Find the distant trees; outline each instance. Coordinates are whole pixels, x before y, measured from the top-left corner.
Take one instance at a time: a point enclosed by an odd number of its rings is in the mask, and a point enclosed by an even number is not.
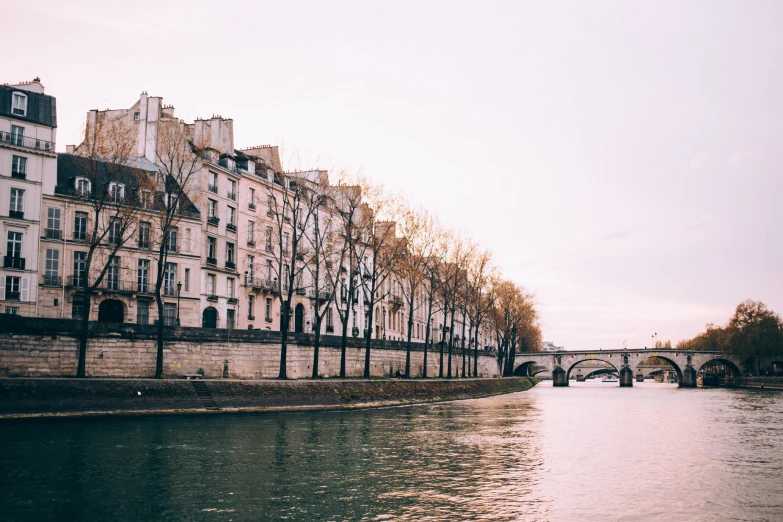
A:
[[[768,308],[764,303],[748,299],[737,305],[735,312],[725,326],[717,326],[711,323],[706,326],[706,330],[691,339],[686,339],[677,343],[678,348],[694,350],[716,350],[739,357],[755,376],[761,372],[763,362],[768,359],[783,356],[783,322],[778,314]]]

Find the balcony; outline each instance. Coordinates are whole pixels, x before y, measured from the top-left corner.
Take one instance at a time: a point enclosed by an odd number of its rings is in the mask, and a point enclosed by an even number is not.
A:
[[[140,240],[138,244],[138,248],[143,249],[148,249],[150,248],[150,244],[149,241],[144,241]]]
[[[55,143],[35,138],[27,137],[17,134],[13,134],[6,131],[0,131],[0,142],[6,143],[15,146],[38,151],[41,151],[54,153],[55,147]]]
[[[249,202],[248,205],[248,209],[251,210],[255,210],[256,208],[256,207],[255,203],[251,202]]]
[[[244,286],[248,286],[257,289],[270,290],[268,291],[274,290],[275,286],[275,280],[266,278],[258,277],[254,277],[247,275],[244,280]]]
[[[236,270],[236,263],[232,261],[226,261],[225,264],[225,268],[229,270]]]
[[[303,287],[297,287],[295,291],[297,292],[295,293],[302,296],[306,295],[306,289]]]
[[[228,223],[226,226],[226,231],[228,231],[236,233],[237,229],[236,225],[232,223]]]
[[[21,211],[9,210],[9,218],[20,219],[24,219],[24,211]]]
[[[19,179],[24,180],[26,179],[26,172],[24,171],[19,171],[15,169],[12,169],[11,177],[15,179]]]
[[[238,298],[232,297],[231,297],[227,299],[227,304],[237,304],[238,302]]]
[[[217,185],[210,185],[212,184],[208,185],[208,191],[217,194],[218,192]]]
[[[209,294],[208,296],[207,294],[206,300],[212,302],[217,302],[218,300],[218,296],[213,294]]]
[[[81,242],[86,241],[86,232],[84,231],[74,231],[73,236],[73,241],[76,241]]]
[[[207,257],[206,260],[206,264],[216,266],[217,264],[217,259],[213,257]]]
[[[61,287],[62,285],[62,278],[58,276],[54,275],[48,275],[44,274],[42,278],[41,284],[44,286]]]
[[[152,293],[151,288],[147,283],[142,283],[137,285],[137,293],[142,294],[150,294]]]
[[[53,239],[58,240],[62,239],[62,235],[61,230],[57,229],[51,229],[47,228],[46,230],[45,228],[45,237],[48,239]]]
[[[162,291],[163,296],[171,297],[175,297],[177,295],[176,288],[175,286],[171,285],[167,286],[163,286]]]
[[[20,293],[19,291],[13,292],[15,291],[6,291],[5,295],[5,299],[8,301],[20,301]]]
[[[236,193],[234,192],[228,192],[227,195],[228,199],[235,201],[236,201]]]
[[[25,258],[20,257],[8,256],[4,256],[4,268],[23,270],[25,269]]]
[[[218,217],[214,216],[209,216],[207,220],[207,224],[210,225],[216,226],[218,225],[220,220]]]
[[[247,245],[250,246],[255,246],[255,242],[254,239],[250,238],[247,241]]]

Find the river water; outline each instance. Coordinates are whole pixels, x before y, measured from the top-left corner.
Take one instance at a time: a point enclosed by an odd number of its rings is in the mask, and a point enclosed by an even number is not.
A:
[[[557,389],[545,382],[527,392],[492,398],[422,406],[312,414],[228,415],[37,421],[0,424],[0,519],[5,520],[393,520],[783,520],[783,392],[721,389],[679,389],[674,385],[646,382],[624,390],[613,383],[588,382]]]

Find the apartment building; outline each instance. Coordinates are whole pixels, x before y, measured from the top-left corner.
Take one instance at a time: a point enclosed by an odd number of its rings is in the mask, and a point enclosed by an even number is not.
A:
[[[38,299],[37,284],[39,277],[39,265],[44,268],[56,263],[57,259],[39,259],[38,241],[41,234],[41,209],[42,191],[52,191],[56,174],[56,160],[55,147],[57,123],[55,98],[44,93],[44,87],[37,78],[32,81],[13,85],[0,85],[0,217],[5,248],[0,276],[0,305],[3,313],[35,316]]]
[[[157,211],[153,203],[161,199],[163,181],[156,165],[141,158],[133,158],[133,164],[144,168],[123,167],[125,183],[116,183],[109,193],[121,203],[139,190],[133,180],[152,178],[158,193],[138,210],[128,238],[112,258],[107,258],[116,239],[110,233],[96,250],[96,259],[90,273],[85,268],[91,233],[95,225],[94,188],[91,184],[95,178],[94,170],[86,168],[88,160],[80,156],[61,153],[57,159],[57,180],[52,194],[43,193],[42,215],[48,216],[45,232],[40,241],[40,259],[46,260],[39,286],[38,317],[81,319],[88,312],[90,320],[142,324],[152,324],[161,319],[168,325],[175,325],[179,316],[181,326],[200,326],[199,287],[196,280],[200,267],[200,254],[192,236],[200,232],[200,217],[197,209],[186,197],[180,202],[181,216],[168,238],[168,254],[164,270],[162,293],[164,303],[163,315],[160,319],[154,297],[158,258],[156,233]],[[93,297],[89,311],[84,300],[83,283],[92,285],[98,273],[108,262],[108,268]],[[99,219],[108,219],[111,212],[108,208]]]

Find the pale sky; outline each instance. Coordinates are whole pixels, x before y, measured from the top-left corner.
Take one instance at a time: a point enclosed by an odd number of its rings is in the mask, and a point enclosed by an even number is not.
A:
[[[235,145],[280,144],[322,167],[357,169],[438,215],[449,227],[466,232],[491,250],[506,275],[536,293],[545,339],[572,350],[650,346],[652,333],[673,342],[701,331],[707,322],[725,322],[740,301],[752,297],[783,313],[783,175],[783,1],[520,2],[276,2],[62,1],[37,0],[33,2],[3,2],[0,30],[5,43],[0,81],[12,83],[40,76],[47,92],[58,99],[58,151],[77,141],[87,109],[129,108],[144,90],[175,106],[177,116],[187,120],[219,114],[234,119]]]

